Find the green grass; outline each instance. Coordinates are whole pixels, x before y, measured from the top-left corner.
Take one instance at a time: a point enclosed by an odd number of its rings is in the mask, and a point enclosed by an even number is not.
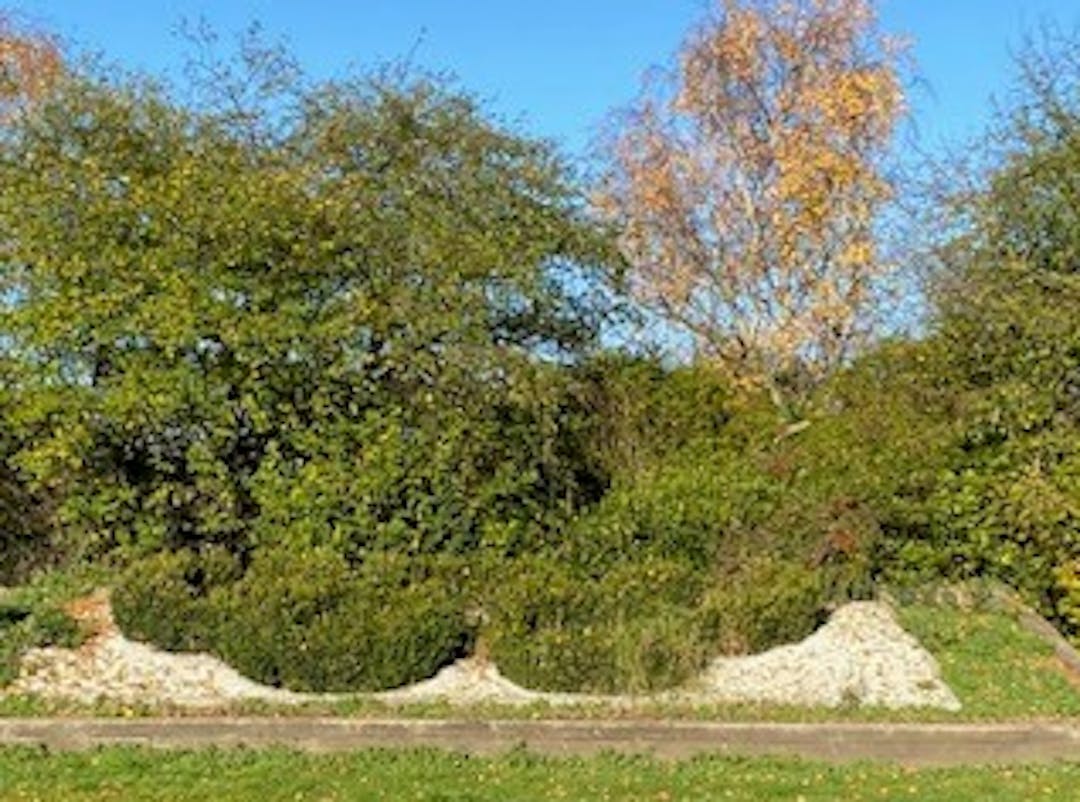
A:
[[[254,800],[261,802],[308,800],[481,800],[525,802],[529,800],[654,800],[661,802],[679,800],[846,800],[914,800],[1000,802],[1012,800],[1075,800],[1080,781],[1080,764],[917,770],[885,765],[862,764],[842,766],[774,759],[702,758],[684,762],[665,762],[643,757],[605,756],[581,759],[549,759],[518,753],[492,758],[478,758],[433,751],[390,752],[378,751],[313,756],[279,750],[257,751],[158,752],[114,748],[86,753],[55,754],[19,747],[0,751],[0,800],[62,800],[68,802],[87,800]]]
[[[1080,695],[1076,683],[1080,678],[1072,678],[1046,642],[1020,626],[1014,615],[1004,611],[959,609],[954,607],[919,604],[899,608],[899,620],[938,660],[944,679],[965,706],[960,716],[970,719],[994,719],[1068,717],[1080,715]]]

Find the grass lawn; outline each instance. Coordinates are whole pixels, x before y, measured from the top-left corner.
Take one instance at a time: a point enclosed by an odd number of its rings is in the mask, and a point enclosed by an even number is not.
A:
[[[963,709],[955,717],[976,720],[1071,717],[1080,715],[1080,679],[1057,658],[1052,647],[1036,635],[1022,628],[1014,615],[1004,611],[964,610],[948,606],[917,604],[898,608],[899,620],[938,660],[944,679],[962,701]]]
[[[77,754],[52,754],[30,749],[0,750],[0,800],[253,800],[260,802],[282,800],[482,800],[522,802],[526,800],[658,800],[803,800],[915,800],[992,802],[998,800],[1075,800],[1080,782],[1080,765],[1064,765],[918,770],[864,764],[841,767],[794,761],[709,758],[671,764],[642,757],[605,756],[586,759],[545,759],[517,753],[497,758],[471,758],[432,751],[310,755],[281,751],[154,752],[129,749],[113,749]]]

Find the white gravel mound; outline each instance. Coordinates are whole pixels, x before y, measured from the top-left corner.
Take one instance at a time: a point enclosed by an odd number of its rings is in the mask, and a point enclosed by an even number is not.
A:
[[[9,687],[8,692],[70,699],[90,703],[103,699],[123,704],[172,705],[183,707],[207,707],[248,700],[256,700],[289,704],[301,701],[302,695],[262,685],[243,676],[216,658],[202,654],[179,654],[166,652],[148,645],[128,640],[119,634],[109,634],[75,650],[51,647],[31,650],[23,657],[21,676]]]
[[[851,704],[896,708],[911,707],[932,707],[955,711],[960,708],[960,701],[941,678],[936,661],[914,638],[899,626],[890,608],[881,602],[850,603],[835,612],[829,622],[803,641],[747,657],[717,658],[708,667],[700,680],[704,692],[731,701],[836,707]]]
[[[831,707],[852,704],[898,707],[917,706],[957,710],[961,704],[940,678],[935,660],[899,627],[889,607],[880,603],[854,603],[839,609],[828,623],[804,641],[749,657],[717,658],[687,690],[640,697],[538,692],[521,687],[500,675],[495,664],[468,658],[445,668],[432,678],[404,688],[373,694],[308,694],[264,686],[245,678],[213,656],[198,654],[174,654],[125,639],[116,629],[106,602],[100,597],[87,605],[100,633],[78,649],[33,649],[24,656],[20,677],[3,692],[92,702],[104,699],[121,703],[195,708],[220,706],[249,699],[284,704],[341,699],[352,696],[395,704],[442,701],[461,706],[479,703],[526,704],[542,702],[554,705],[607,704],[621,709],[656,700],[694,703],[761,702]]]
[[[466,705],[490,702],[509,704],[528,704],[543,700],[553,695],[524,688],[503,677],[493,663],[472,659],[462,659],[440,670],[434,677],[406,687],[374,694],[373,697],[390,704],[398,704],[449,700],[456,704]]]

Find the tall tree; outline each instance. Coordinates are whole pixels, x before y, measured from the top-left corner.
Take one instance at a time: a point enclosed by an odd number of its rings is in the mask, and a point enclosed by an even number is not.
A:
[[[772,380],[795,369],[821,374],[845,358],[857,338],[883,266],[874,234],[877,214],[892,192],[884,161],[904,105],[899,69],[902,46],[878,31],[871,0],[724,0],[715,14],[687,39],[679,54],[677,68],[654,79],[614,133],[610,166],[598,197],[601,210],[621,227],[623,252],[631,266],[632,287],[639,301],[693,338],[696,356],[715,361],[740,378]]]
[[[45,484],[73,477],[60,514],[74,532],[111,546],[174,547],[214,541],[242,547],[276,538],[329,540],[358,553],[377,543],[427,549],[505,535],[572,491],[561,473],[538,351],[570,357],[594,341],[596,312],[561,274],[565,265],[599,273],[610,249],[584,212],[579,192],[556,153],[491,123],[469,97],[430,80],[355,79],[314,87],[282,68],[273,53],[249,44],[239,68],[240,85],[184,108],[149,81],[73,70],[42,101],[10,123],[0,145],[0,297],[18,299],[0,308],[0,323],[20,366],[17,425],[35,433],[19,464]]]
[[[1074,637],[1080,633],[1080,359],[1080,30],[1050,28],[1035,36],[1020,53],[1018,78],[1003,99],[997,119],[985,137],[968,144],[964,151],[983,169],[971,175],[968,165],[940,170],[954,191],[932,207],[940,227],[924,260],[936,268],[931,294],[935,315],[928,344],[938,346],[944,358],[926,363],[926,377],[950,394],[948,419],[958,430],[950,465],[938,472],[912,525],[890,537],[902,562],[923,572],[932,567],[948,577],[990,576],[1020,590],[1027,600]]]
[[[0,9],[0,122],[9,117],[20,104],[39,97],[57,77],[63,64],[57,40],[47,34],[19,26],[11,15]]]

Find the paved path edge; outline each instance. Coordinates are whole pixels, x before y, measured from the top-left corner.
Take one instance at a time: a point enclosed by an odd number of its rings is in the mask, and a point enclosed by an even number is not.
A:
[[[1063,760],[1080,761],[1080,723],[960,724],[806,724],[661,721],[509,720],[475,721],[444,720],[246,717],[242,718],[0,718],[0,746],[37,745],[57,752],[120,745],[170,749],[225,747],[265,748],[279,747],[316,752],[343,751],[376,748],[439,748],[478,754],[494,754],[520,747],[542,755],[575,756],[610,752],[650,754],[660,758],[683,759],[699,755],[784,756],[831,762],[885,761],[914,766],[935,766],[1042,762]]]

